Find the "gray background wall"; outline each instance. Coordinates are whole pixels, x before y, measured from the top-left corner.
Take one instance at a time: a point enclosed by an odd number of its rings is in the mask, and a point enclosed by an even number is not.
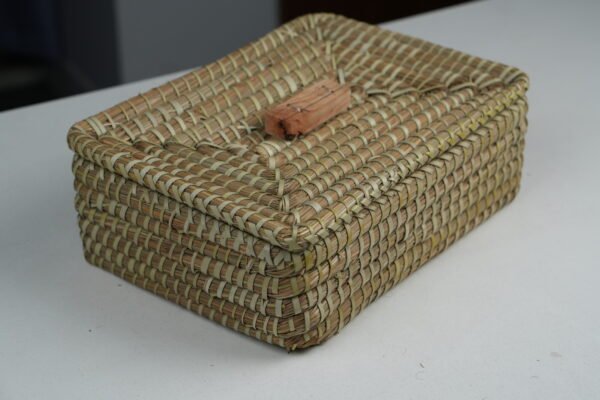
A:
[[[237,1],[233,0],[202,1],[186,0],[114,0],[117,35],[119,38],[118,53],[121,81],[126,82],[137,80],[206,64],[219,58],[275,28],[278,24],[278,0]]]

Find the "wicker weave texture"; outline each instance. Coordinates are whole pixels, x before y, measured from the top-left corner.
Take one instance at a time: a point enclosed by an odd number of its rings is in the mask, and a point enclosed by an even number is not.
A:
[[[314,14],[298,18],[220,60],[110,108],[75,124],[68,133],[68,144],[74,152],[75,200],[86,260],[122,278],[230,328],[289,350],[317,345],[338,332],[366,306],[513,199],[519,187],[526,127],[528,77],[517,69],[331,14]],[[351,86],[352,106],[312,132],[291,141],[274,139],[263,132],[263,111],[325,76]]]

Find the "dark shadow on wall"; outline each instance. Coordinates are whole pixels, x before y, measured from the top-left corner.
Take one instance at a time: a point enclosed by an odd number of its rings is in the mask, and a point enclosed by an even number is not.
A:
[[[0,110],[4,110],[109,86],[119,83],[114,7],[112,1],[92,0],[81,1],[75,0],[0,0]]]
[[[373,24],[377,24],[433,10],[466,2],[471,0],[433,0],[411,1],[372,0],[364,1],[332,0],[304,0],[300,1],[280,0],[280,18],[281,22],[286,22],[296,17],[307,13],[318,12],[331,12]]]

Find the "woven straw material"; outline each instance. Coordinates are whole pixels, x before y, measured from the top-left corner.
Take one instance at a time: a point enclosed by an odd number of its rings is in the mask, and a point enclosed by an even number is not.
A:
[[[315,14],[299,18],[223,58],[75,124],[68,133],[68,144],[74,152],[75,201],[86,260],[132,283],[246,335],[292,350],[318,344],[335,334],[374,300],[512,200],[518,191],[521,174],[527,106],[528,77],[517,69],[331,14]],[[351,86],[351,107],[311,132],[289,142],[270,137],[263,130],[263,112],[316,81],[329,77]]]

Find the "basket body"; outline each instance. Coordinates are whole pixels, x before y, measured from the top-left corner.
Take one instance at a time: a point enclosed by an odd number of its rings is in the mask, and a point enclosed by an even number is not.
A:
[[[313,14],[296,19],[226,57],[75,124],[68,134],[68,144],[75,154],[73,164],[77,210],[86,259],[94,265],[232,329],[291,350],[315,345],[334,335],[370,303],[513,199],[520,183],[526,119],[528,78],[519,70],[331,14]],[[351,86],[351,107],[315,130],[290,142],[266,136],[262,127],[263,111],[323,77],[331,77]]]

